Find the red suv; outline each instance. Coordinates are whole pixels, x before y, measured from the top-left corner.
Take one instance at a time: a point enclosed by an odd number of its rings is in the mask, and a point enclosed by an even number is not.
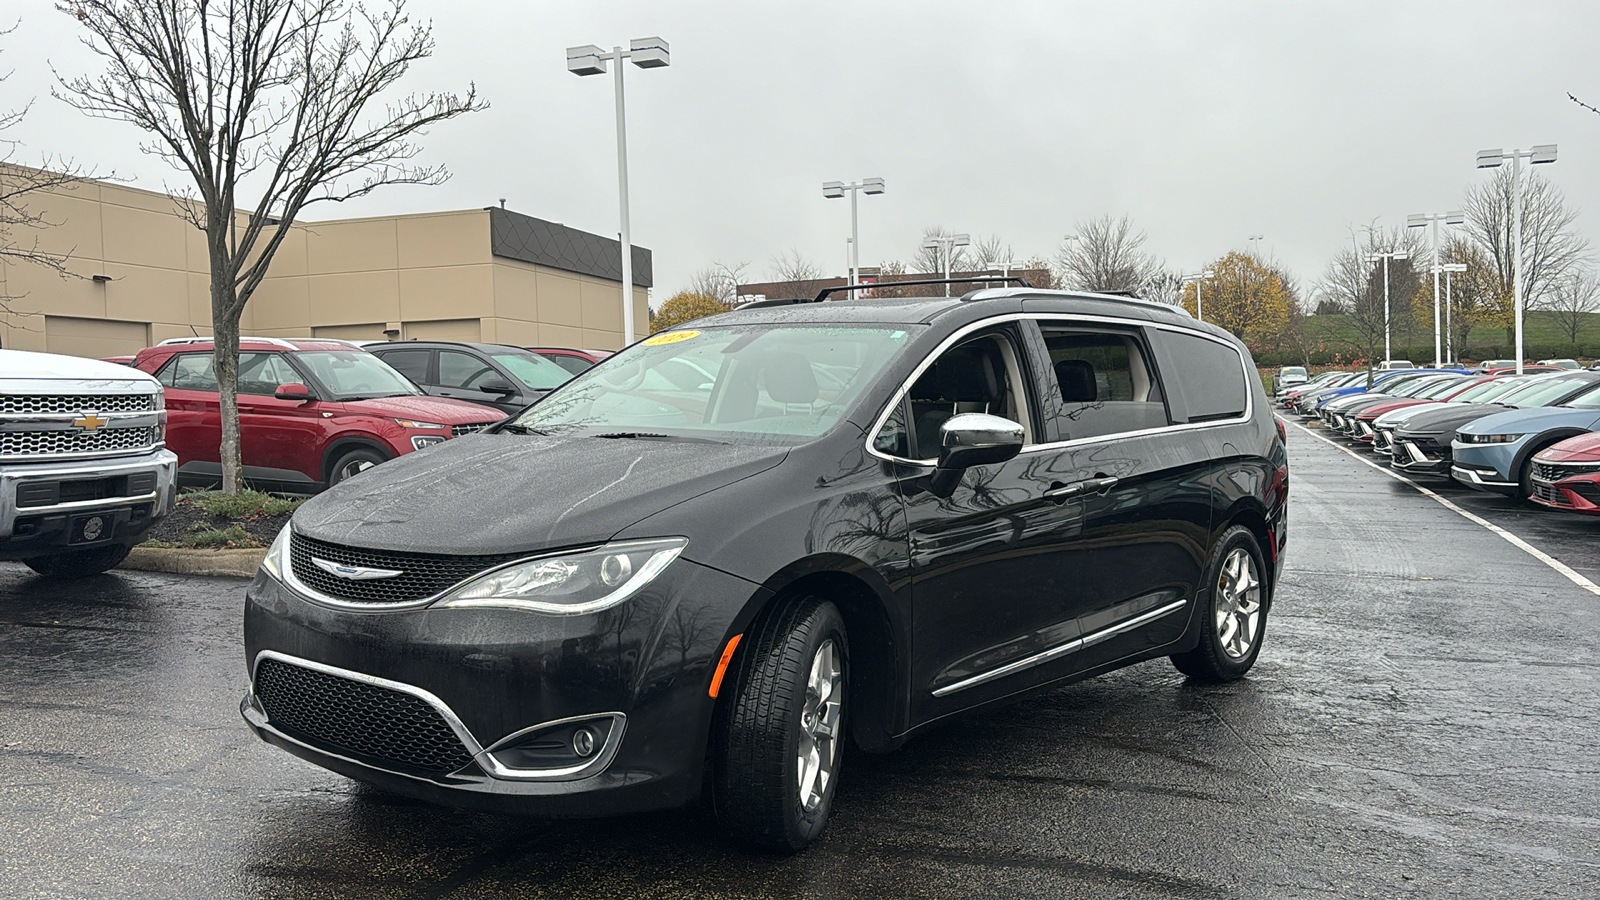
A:
[[[498,410],[469,402],[425,396],[414,384],[372,354],[343,341],[242,338],[239,363],[238,390],[244,475],[253,485],[267,489],[300,492],[317,492],[376,464],[462,434],[479,431],[505,417]],[[178,457],[180,483],[209,486],[220,482],[220,400],[212,364],[213,344],[209,339],[179,339],[140,351],[133,366],[154,376],[165,388],[168,416],[167,445]]]

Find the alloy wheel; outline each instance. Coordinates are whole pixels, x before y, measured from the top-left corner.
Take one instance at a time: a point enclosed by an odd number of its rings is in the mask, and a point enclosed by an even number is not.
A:
[[[375,463],[369,460],[363,459],[354,460],[344,466],[339,473],[339,479],[341,481],[373,467]]]
[[[814,655],[801,706],[796,772],[801,803],[807,813],[815,812],[823,803],[833,779],[839,756],[839,731],[842,709],[842,661],[838,646],[834,640],[828,639],[821,644]]]
[[[1225,654],[1232,660],[1242,659],[1249,655],[1258,638],[1261,619],[1261,582],[1254,558],[1248,551],[1241,547],[1235,547],[1230,553],[1220,570],[1217,587],[1218,600],[1215,606],[1215,625],[1219,642]]]

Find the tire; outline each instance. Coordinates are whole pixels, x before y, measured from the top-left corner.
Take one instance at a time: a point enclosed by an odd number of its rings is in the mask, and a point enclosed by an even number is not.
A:
[[[338,484],[350,477],[387,460],[386,456],[375,450],[367,448],[357,448],[345,452],[337,458],[330,470],[329,479],[329,487]]]
[[[834,604],[810,596],[769,616],[736,655],[737,675],[720,714],[713,777],[713,803],[718,822],[735,841],[763,850],[790,853],[803,849],[820,837],[830,814],[844,749],[848,687],[848,640],[843,620]]]
[[[1263,574],[1266,570],[1260,548],[1253,534],[1245,527],[1233,526],[1224,533],[1207,569],[1207,606],[1199,618],[1201,634],[1196,648],[1170,657],[1178,670],[1194,679],[1209,682],[1224,682],[1239,679],[1251,669],[1259,655],[1265,634],[1270,598]]]
[[[1533,492],[1532,478],[1533,460],[1534,456],[1544,448],[1539,448],[1530,453],[1522,466],[1518,477],[1519,491],[1516,499],[1522,503],[1537,506],[1531,499]]]
[[[100,574],[121,564],[130,553],[132,547],[125,545],[115,545],[90,549],[73,551],[23,560],[24,564],[41,575],[57,578],[81,578]]]

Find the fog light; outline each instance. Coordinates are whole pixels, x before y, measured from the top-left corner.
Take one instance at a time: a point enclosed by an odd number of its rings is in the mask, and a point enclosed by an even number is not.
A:
[[[607,587],[615,587],[627,579],[632,573],[632,564],[630,558],[623,554],[616,554],[605,557],[602,561],[600,569],[600,578]]]
[[[425,436],[419,435],[411,437],[411,441],[415,450],[420,450],[433,445],[444,442],[445,438],[441,436]]]
[[[588,758],[596,751],[596,738],[594,732],[589,727],[581,727],[575,731],[572,740],[572,746],[574,751],[579,757]]]

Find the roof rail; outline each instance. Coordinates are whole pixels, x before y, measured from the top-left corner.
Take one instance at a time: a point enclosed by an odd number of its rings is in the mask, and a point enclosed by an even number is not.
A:
[[[883,281],[827,288],[822,290],[810,301],[780,301],[784,302],[821,302],[827,299],[828,295],[835,292],[848,292],[889,287],[899,288],[909,286],[964,284],[1014,283],[1023,288],[1032,288],[1031,283],[1021,276],[1007,276],[1005,277],[958,278],[894,281]]]
[[[167,346],[210,342],[214,342],[214,336],[197,336],[184,338],[171,338],[159,342],[156,346]],[[268,343],[286,349],[293,350],[297,348],[286,340],[271,337],[239,336],[240,342],[253,341]],[[322,340],[340,343],[350,343],[336,339],[316,338],[312,340]]]
[[[812,298],[789,298],[785,299],[764,299],[749,301],[738,305],[735,309],[754,309],[815,302]]]

